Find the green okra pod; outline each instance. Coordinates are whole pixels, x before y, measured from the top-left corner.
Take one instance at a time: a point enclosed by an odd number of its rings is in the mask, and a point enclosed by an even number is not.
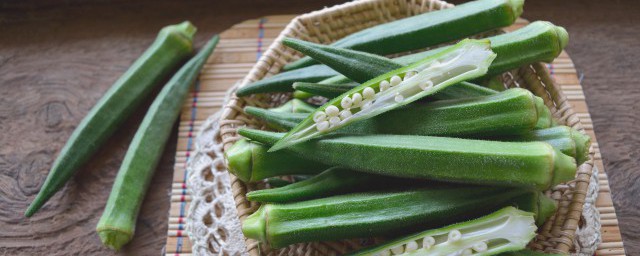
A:
[[[273,248],[280,248],[294,243],[383,236],[408,233],[476,218],[503,207],[515,204],[514,199],[531,191],[494,187],[478,187],[474,186],[454,187],[444,185],[404,191],[382,191],[343,195],[285,204],[264,204],[258,210],[243,221],[242,229],[245,236],[268,244]],[[533,225],[533,217],[530,224]]]
[[[165,79],[186,59],[193,53],[192,39],[196,29],[190,22],[185,22],[165,27],[161,30],[153,43],[111,87],[89,112],[76,128],[54,162],[48,175],[38,194],[24,214],[29,218],[44,205],[76,172],[100,147],[141,103],[152,92],[154,87],[159,85]]]
[[[102,242],[110,248],[118,250],[132,239],[134,233],[139,210],[154,172],[164,150],[166,143],[169,138],[189,90],[207,59],[213,51],[218,42],[218,36],[214,36],[203,48],[200,52],[184,65],[167,83],[160,92],[149,108],[128,149],[115,181],[104,211],[96,228],[98,234]]]
[[[591,144],[591,141],[589,136],[575,129],[565,126],[556,126],[551,128],[535,130],[517,136],[513,136],[499,139],[503,140],[518,141],[545,141],[565,154],[574,157],[578,165],[583,163],[588,160],[589,148]]]
[[[313,106],[301,100],[297,99],[292,99],[280,106],[273,108],[269,109],[272,111],[286,113],[309,113],[314,112],[316,108]]]
[[[284,92],[291,91],[291,85],[295,82],[316,82],[324,80],[324,79],[339,75],[339,73],[325,65],[313,65],[294,71],[296,72],[283,72],[270,77],[265,78],[240,88],[236,91],[236,95],[241,97],[259,93],[280,92]]]
[[[294,145],[286,149],[306,159],[317,161],[329,165],[337,165],[355,170],[384,175],[409,178],[419,178],[461,183],[499,185],[503,186],[534,187],[540,190],[546,190],[556,185],[574,179],[576,170],[576,164],[573,158],[563,154],[547,143],[541,142],[504,142],[425,136],[397,135],[355,135],[353,136],[331,136]],[[239,134],[250,139],[269,145],[281,139],[285,135],[278,133],[241,128]]]
[[[293,84],[293,88],[296,90],[309,93],[309,94],[321,96],[331,99],[336,97],[360,85],[356,83],[340,84],[313,83],[301,82],[297,82]]]
[[[329,166],[297,157],[294,156],[287,152],[267,152],[269,147],[242,139],[235,143],[232,147],[225,151],[225,157],[229,171],[241,180],[247,182],[255,182],[267,178],[286,175],[299,174],[317,174],[330,167]]]
[[[357,121],[364,120],[385,112],[404,106],[421,98],[434,94],[451,85],[483,75],[492,61],[495,57],[487,40],[463,40],[455,46],[407,67],[395,70],[370,80],[321,106],[306,119],[288,132],[285,136],[269,150],[274,151],[280,149],[324,135]]]
[[[436,101],[423,104],[413,104],[406,107],[384,113],[367,120],[363,120],[342,128],[337,132],[355,134],[399,134],[481,138],[493,136],[501,136],[525,133],[535,128],[541,118],[549,118],[549,116],[538,117],[537,97],[527,90],[519,88],[514,88],[506,91],[487,96],[460,99]],[[246,112],[264,120],[268,123],[286,130],[290,129],[306,118],[308,114],[297,115],[271,112],[267,110],[250,107],[246,107]]]
[[[519,210],[513,207],[507,207],[486,216],[437,229],[425,231],[390,241],[349,255],[358,256],[400,255],[404,256],[429,255],[494,255],[506,252],[521,250],[535,237],[536,227],[531,213]]]
[[[372,27],[349,35],[331,44],[333,46],[383,55],[398,53],[425,48],[431,46],[464,38],[482,32],[511,25],[522,12],[524,0],[480,0],[465,3],[452,8],[429,12]],[[283,68],[288,71],[317,63],[309,57],[305,57],[287,65]]]
[[[252,191],[246,194],[247,199],[251,201],[281,203],[293,202],[324,197],[329,196],[355,192],[362,192],[397,187],[395,188],[407,187],[419,184],[423,186],[430,183],[425,180],[416,180],[397,178],[354,171],[338,167],[333,167],[325,171],[314,176],[309,179],[277,188]]]

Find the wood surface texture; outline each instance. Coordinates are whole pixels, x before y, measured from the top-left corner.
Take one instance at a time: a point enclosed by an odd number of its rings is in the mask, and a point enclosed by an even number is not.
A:
[[[144,109],[138,110],[88,165],[34,217],[25,220],[22,214],[39,189],[56,155],[79,121],[110,86],[153,40],[160,27],[189,18],[199,29],[195,45],[199,46],[211,35],[241,21],[266,15],[308,12],[337,2],[315,1],[192,1],[182,4],[165,1],[139,1],[133,4],[126,1],[55,1],[0,2],[0,119],[0,255],[106,255],[115,254],[102,246],[94,231],[122,158],[139,122],[144,114]],[[635,131],[640,123],[640,92],[635,75],[640,69],[640,18],[636,13],[640,8],[640,3],[631,1],[527,1],[524,17],[530,20],[547,20],[567,28],[572,38],[567,49],[579,73],[585,74],[582,82],[612,193],[627,254],[640,256],[640,203],[637,198],[640,193],[640,138]],[[141,210],[135,238],[121,253],[129,255],[159,255],[166,241],[169,206],[176,142],[175,134],[166,150]]]

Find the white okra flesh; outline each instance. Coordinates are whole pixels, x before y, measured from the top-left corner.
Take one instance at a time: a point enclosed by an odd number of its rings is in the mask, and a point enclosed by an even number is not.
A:
[[[273,147],[271,151],[286,147],[293,144],[311,139],[341,128],[352,122],[368,118],[408,104],[426,96],[436,93],[450,85],[480,76],[486,72],[495,55],[491,50],[488,41],[464,40],[450,51],[433,57],[427,61],[423,61],[402,70],[389,78],[389,74],[382,75],[364,84],[365,88],[357,88],[340,96],[337,104],[330,104],[325,108],[321,108],[312,114],[313,122],[307,124],[299,129],[294,129],[288,138],[282,139],[287,141]]]
[[[486,255],[492,255],[503,252],[523,249],[535,235],[536,228],[532,214],[511,207],[507,207],[488,216],[467,222],[453,225],[439,229],[419,233],[398,241],[392,242],[354,254],[358,256],[365,255],[376,256],[399,255],[407,256],[428,255],[450,256],[475,255],[479,256]]]

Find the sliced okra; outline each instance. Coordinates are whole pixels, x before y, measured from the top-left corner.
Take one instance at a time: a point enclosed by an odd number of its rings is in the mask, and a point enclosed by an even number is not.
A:
[[[536,227],[534,223],[534,218],[532,213],[519,210],[513,207],[506,207],[489,215],[473,220],[441,228],[427,231],[405,237],[352,254],[352,256],[360,256],[401,255],[405,256],[418,255],[494,255],[500,253],[524,249],[527,244],[535,235]]]
[[[489,40],[471,40],[467,39],[446,50],[422,60],[412,65],[398,69],[372,79],[332,100],[320,107],[306,119],[291,130],[286,136],[269,150],[273,151],[329,133],[356,121],[366,119],[413,102],[419,99],[433,94],[451,85],[483,75],[496,55],[491,50]]]

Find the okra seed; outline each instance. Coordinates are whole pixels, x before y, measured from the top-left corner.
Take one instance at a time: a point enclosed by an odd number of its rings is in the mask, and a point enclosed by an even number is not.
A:
[[[331,117],[329,120],[329,123],[331,127],[335,126],[339,124],[341,120],[340,117],[336,116],[335,117]]]
[[[398,245],[400,246],[397,246],[391,249],[391,251],[393,254],[394,255],[398,255],[404,253],[404,250],[403,245]]]
[[[382,82],[381,80],[379,87],[380,85],[380,90],[381,92],[386,90],[390,88],[390,84],[387,80],[383,80]]]
[[[398,101],[398,103],[404,100],[404,99],[403,95],[402,95],[398,93],[397,92],[395,97],[396,98],[394,98],[397,103]]]
[[[402,79],[398,76],[393,76],[390,80],[390,82],[391,86],[395,86],[401,83]]]
[[[406,252],[410,252],[414,251],[418,249],[418,245],[415,241],[411,241],[406,244]]]
[[[363,90],[362,94],[365,99],[373,99],[375,95],[375,91],[370,87],[368,87]]]
[[[341,119],[346,119],[352,116],[352,114],[350,110],[348,109],[344,109],[346,110],[341,111],[339,116],[340,116]]]
[[[319,111],[314,114],[313,119],[315,123],[318,123],[326,120],[327,116],[324,112],[320,111]]]
[[[316,126],[319,131],[324,131],[328,129],[329,127],[329,122],[327,121],[322,121],[318,123],[317,122]]]
[[[340,110],[335,106],[331,105],[325,109],[326,115],[330,117],[333,117],[338,115]]]
[[[352,99],[349,97],[348,96],[344,97],[341,101],[341,105],[343,109],[347,109],[351,107],[353,103]]]
[[[429,80],[428,80],[424,82],[419,85],[422,90],[426,90],[431,87],[433,86],[433,82]]]
[[[423,238],[422,247],[428,249],[432,246],[435,245],[435,239],[432,237],[430,236],[428,236]]]
[[[478,252],[483,252],[487,250],[488,248],[487,244],[484,242],[478,242],[472,246],[473,250],[477,251]]]
[[[473,254],[473,251],[469,248],[463,250],[462,251],[461,255],[465,256],[469,256]]]
[[[448,235],[448,241],[453,242],[460,240],[462,235],[459,230],[455,230],[455,229],[451,231],[450,231]]]
[[[354,93],[352,96],[352,105],[356,107],[359,107],[361,105],[362,101],[362,95],[359,93]]]

